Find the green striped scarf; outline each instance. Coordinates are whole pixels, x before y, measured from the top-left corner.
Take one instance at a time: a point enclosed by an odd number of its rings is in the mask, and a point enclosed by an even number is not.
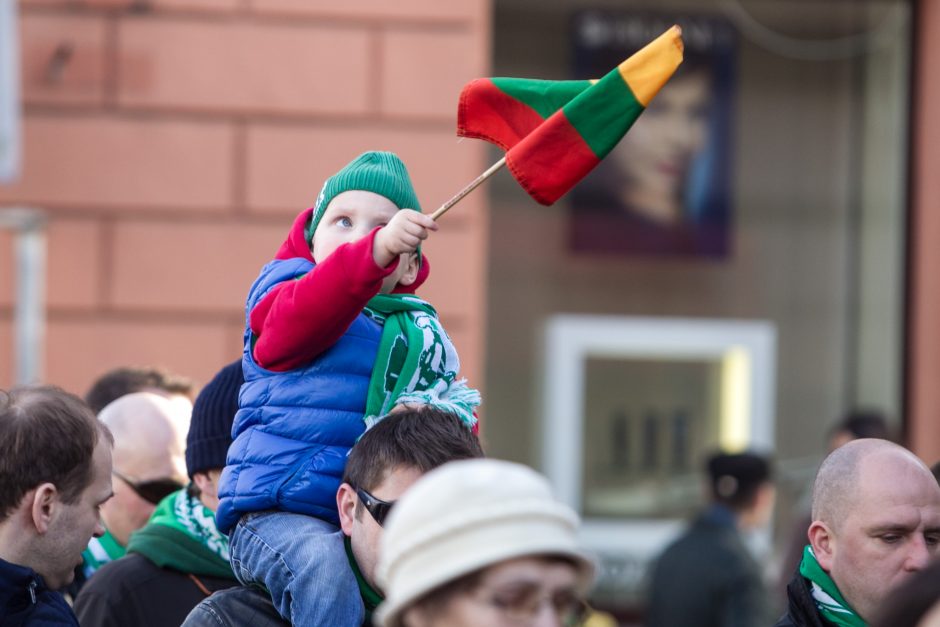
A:
[[[189,495],[185,488],[167,496],[158,504],[147,525],[132,534],[128,546],[128,552],[140,553],[162,568],[166,567],[182,572],[224,578],[234,578],[229,562],[228,537],[220,533],[216,526],[214,513],[202,504],[198,497]]]
[[[114,537],[107,529],[104,535],[99,538],[92,537],[87,547],[82,553],[83,563],[83,572],[86,578],[91,576],[94,572],[106,563],[117,559],[125,555],[126,550]]]
[[[820,566],[814,554],[811,546],[807,545],[804,549],[803,557],[799,569],[801,575],[810,581],[812,594],[816,605],[821,615],[834,625],[849,627],[867,627],[866,623],[852,609],[843,597],[832,579]]]
[[[365,414],[366,429],[370,428],[398,404],[407,403],[430,405],[454,414],[471,427],[477,422],[472,410],[481,403],[479,392],[467,386],[465,379],[456,379],[459,369],[459,358],[449,337],[439,321],[437,313],[431,305],[414,295],[402,294],[379,294],[371,299],[363,313],[384,326],[378,351],[370,381]]]

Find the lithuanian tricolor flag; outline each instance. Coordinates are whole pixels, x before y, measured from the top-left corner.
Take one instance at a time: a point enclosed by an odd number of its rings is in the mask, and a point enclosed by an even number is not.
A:
[[[461,93],[458,109],[458,136],[486,139],[506,150],[506,162],[514,177],[535,200],[544,205],[551,205],[568,191],[600,162],[620,140],[681,63],[683,51],[680,27],[674,25],[662,35],[622,63],[601,79],[590,81],[554,81],[506,78],[477,79],[465,86]]]

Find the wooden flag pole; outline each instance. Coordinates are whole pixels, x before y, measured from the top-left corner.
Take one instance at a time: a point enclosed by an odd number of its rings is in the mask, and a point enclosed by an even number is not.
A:
[[[496,172],[506,164],[506,156],[503,157],[470,183],[467,186],[446,202],[429,217],[436,220]]]

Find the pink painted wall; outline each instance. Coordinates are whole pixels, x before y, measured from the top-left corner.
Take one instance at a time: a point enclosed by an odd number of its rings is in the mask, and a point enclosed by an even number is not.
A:
[[[0,206],[20,204],[44,209],[48,215],[48,317],[45,379],[82,394],[99,373],[118,365],[157,364],[204,382],[222,365],[240,354],[244,297],[259,269],[273,254],[297,212],[312,204],[324,179],[364,149],[397,151],[409,166],[425,211],[433,210],[488,166],[482,142],[457,142],[454,131],[457,94],[464,81],[489,73],[490,1],[364,0],[345,2],[315,0],[24,0],[20,2],[24,107],[23,175],[15,185],[0,187]],[[476,192],[450,212],[425,248],[432,264],[432,276],[421,294],[437,307],[460,352],[465,372],[475,386],[482,385],[487,225],[485,192]],[[12,239],[0,230],[0,387],[12,384]],[[68,58],[58,72],[50,63],[57,50]]]
[[[907,420],[908,440],[916,453],[930,464],[940,460],[940,320],[940,185],[936,176],[940,169],[940,118],[936,115],[940,108],[940,74],[936,71],[940,60],[940,3],[930,0],[922,0],[918,5],[916,20],[918,47],[915,53],[915,75],[913,134],[913,167],[910,299],[908,358],[908,412]]]

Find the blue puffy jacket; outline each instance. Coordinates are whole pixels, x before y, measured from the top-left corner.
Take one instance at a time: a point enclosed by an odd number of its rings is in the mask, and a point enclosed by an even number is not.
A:
[[[244,513],[273,509],[310,515],[338,525],[335,495],[340,484],[349,450],[364,430],[363,418],[369,384],[383,328],[361,313],[339,340],[307,366],[285,372],[276,372],[259,367],[253,359],[250,325],[246,325],[243,361],[245,379],[233,428],[233,441],[220,482],[220,503],[216,516],[219,530],[228,534]],[[275,285],[309,273],[315,265],[305,258],[275,259],[266,265],[249,292],[247,311],[251,311]]]

